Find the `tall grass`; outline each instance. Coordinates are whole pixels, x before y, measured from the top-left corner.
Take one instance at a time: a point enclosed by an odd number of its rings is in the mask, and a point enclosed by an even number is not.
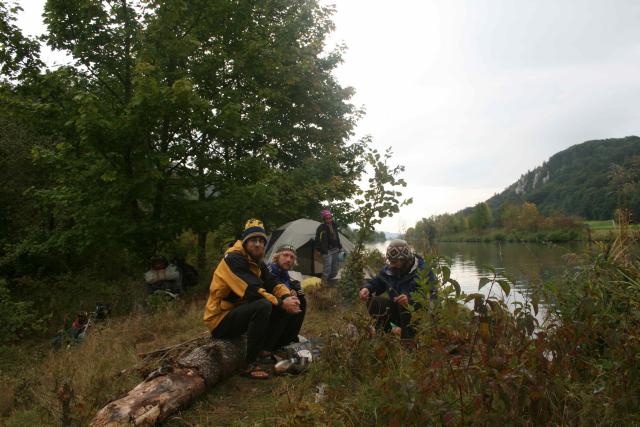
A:
[[[110,401],[123,395],[140,382],[149,369],[141,364],[137,354],[185,341],[202,333],[205,329],[201,322],[202,303],[179,302],[150,313],[136,313],[107,321],[94,327],[82,344],[56,351],[40,348],[41,357],[33,356],[28,364],[15,360],[15,369],[3,369],[0,375],[0,417],[0,425],[86,425],[97,410]],[[14,346],[14,350],[25,350],[25,348]]]
[[[438,302],[415,312],[420,346],[412,353],[402,349],[399,341],[392,336],[372,333],[371,323],[361,306],[349,319],[356,331],[345,331],[340,339],[331,340],[323,355],[324,360],[298,388],[297,393],[306,397],[301,403],[283,406],[281,423],[289,425],[333,423],[339,425],[636,425],[640,422],[640,288],[640,264],[638,260],[638,239],[623,227],[614,242],[600,245],[580,257],[577,273],[569,273],[562,279],[536,290],[529,301],[510,307],[502,296],[459,295],[445,268],[434,266],[443,284]],[[508,295],[511,284],[508,280],[492,277],[481,280],[480,286],[492,286]],[[313,384],[327,383],[327,399],[314,404]],[[550,301],[545,322],[539,325],[536,318],[539,300]],[[475,301],[474,309],[465,309],[461,301]]]
[[[377,333],[363,305],[338,304],[345,299],[333,288],[328,296],[309,294],[310,311],[302,333],[326,338],[321,360],[303,376],[280,379],[257,387],[246,379],[224,385],[169,421],[169,425],[232,423],[226,416],[242,414],[242,423],[281,425],[631,425],[640,424],[640,359],[640,270],[637,235],[623,227],[614,242],[592,246],[592,251],[571,258],[576,265],[568,275],[537,289],[526,302],[509,303],[499,293],[509,294],[512,283],[497,276],[483,279],[480,285],[501,291],[487,298],[482,294],[461,295],[446,265],[434,258],[431,265],[443,284],[437,304],[423,300],[423,308],[414,313],[417,324],[419,347],[413,351],[404,350],[396,336]],[[150,368],[141,365],[137,354],[191,339],[204,331],[201,321],[203,299],[192,303],[185,301],[112,319],[94,328],[83,344],[54,352],[44,344],[22,343],[4,347],[0,368],[0,425],[15,426],[86,425],[97,409],[133,388]],[[538,301],[548,302],[546,322],[537,324]],[[473,302],[473,309],[465,307],[464,301]],[[319,310],[322,301],[331,301]]]

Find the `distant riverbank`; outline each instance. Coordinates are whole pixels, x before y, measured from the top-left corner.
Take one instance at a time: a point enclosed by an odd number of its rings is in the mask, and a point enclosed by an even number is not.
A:
[[[556,230],[534,231],[517,231],[501,229],[490,229],[476,232],[470,231],[447,235],[437,237],[437,241],[444,242],[512,242],[543,243],[547,242],[560,243],[579,241],[587,241],[589,234],[584,230],[574,229],[564,230],[560,229]]]
[[[558,229],[533,231],[511,230],[503,228],[488,229],[479,231],[468,231],[441,236],[437,236],[436,240],[443,242],[511,242],[544,243],[561,243],[585,241],[612,241],[616,235],[617,226],[613,220],[605,220],[603,221],[590,221],[584,222],[582,228]],[[627,226],[633,230],[640,230],[640,224],[635,224]]]

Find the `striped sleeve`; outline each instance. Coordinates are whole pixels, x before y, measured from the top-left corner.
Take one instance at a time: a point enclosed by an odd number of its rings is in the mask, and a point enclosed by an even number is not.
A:
[[[242,255],[238,253],[231,252],[225,256],[223,263],[224,267],[221,272],[225,277],[226,282],[234,293],[248,301],[253,301],[262,298],[269,300],[274,305],[278,305],[279,301],[276,297],[264,289],[264,285],[262,280],[251,272],[248,261]]]
[[[266,290],[280,299],[284,299],[290,295],[290,291],[286,284],[277,282],[279,279],[273,274],[269,266],[268,266],[261,262],[260,266],[261,270],[261,274],[264,282],[264,287]]]

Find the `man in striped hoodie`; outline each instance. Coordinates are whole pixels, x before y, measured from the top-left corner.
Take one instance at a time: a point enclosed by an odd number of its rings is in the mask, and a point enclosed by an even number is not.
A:
[[[246,224],[240,240],[227,250],[224,257],[215,269],[204,314],[204,321],[214,338],[231,339],[247,333],[247,351],[246,355],[247,369],[244,374],[252,378],[268,378],[268,374],[260,369],[255,363],[259,353],[269,339],[270,334],[279,334],[283,332],[270,327],[270,322],[272,310],[282,310],[288,314],[296,314],[300,312],[300,303],[297,297],[291,294],[288,288],[283,284],[276,282],[275,277],[271,274],[263,261],[267,236],[262,222],[258,220],[249,220]]]

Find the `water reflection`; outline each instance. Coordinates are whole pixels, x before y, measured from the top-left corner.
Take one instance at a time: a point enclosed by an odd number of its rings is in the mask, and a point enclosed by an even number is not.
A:
[[[515,285],[507,301],[524,301],[530,294],[531,287],[535,284],[551,280],[563,274],[567,268],[562,255],[571,252],[579,252],[583,249],[580,244],[562,245],[530,244],[518,243],[482,243],[444,242],[437,245],[438,254],[447,258],[451,261],[451,277],[459,282],[463,291],[468,294],[478,292],[478,285],[481,277],[491,277],[492,274],[488,266],[494,267],[498,273],[511,279]],[[368,247],[377,249],[384,253],[386,249],[387,242],[368,245]],[[480,291],[486,295],[489,291],[489,284]],[[500,295],[501,289],[496,285],[492,291]]]

